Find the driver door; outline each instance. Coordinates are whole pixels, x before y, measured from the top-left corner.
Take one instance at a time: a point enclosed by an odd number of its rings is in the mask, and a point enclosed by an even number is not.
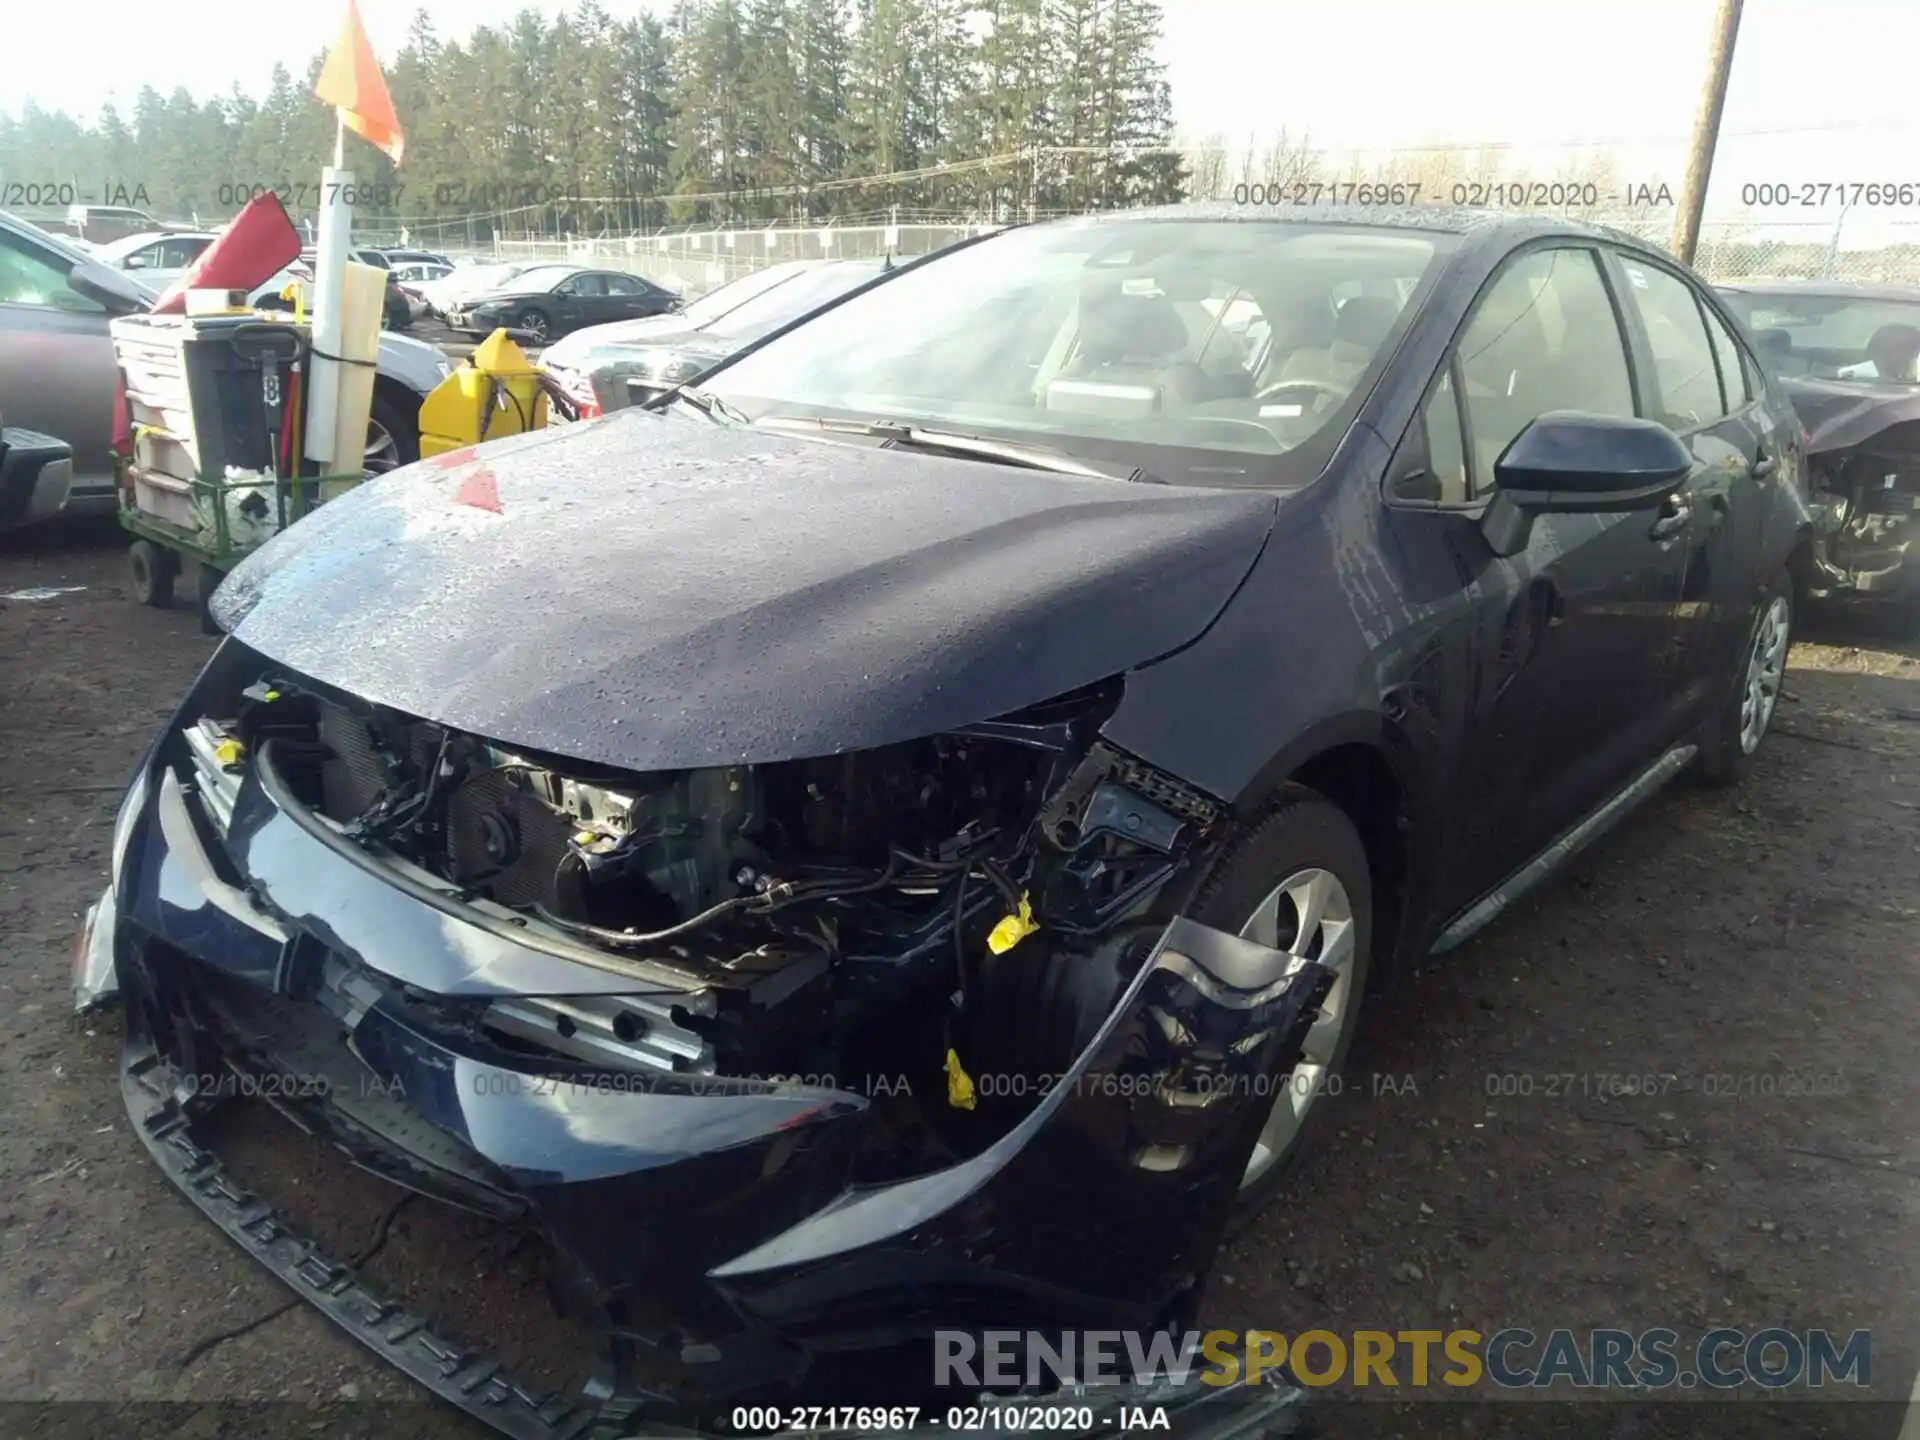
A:
[[[1670,706],[1661,703],[1683,579],[1684,554],[1649,534],[1649,514],[1548,514],[1536,519],[1527,549],[1511,558],[1496,557],[1473,522],[1451,532],[1467,602],[1454,622],[1465,659],[1467,715],[1453,775],[1453,818],[1438,880],[1446,906],[1460,907],[1482,896],[1632,779],[1658,755]],[[1484,289],[1413,430],[1430,458],[1424,469],[1396,455],[1388,495],[1476,520],[1492,494],[1496,461],[1538,415],[1555,409],[1634,417],[1637,403],[1628,347],[1598,254],[1586,245],[1527,249],[1510,258]]]

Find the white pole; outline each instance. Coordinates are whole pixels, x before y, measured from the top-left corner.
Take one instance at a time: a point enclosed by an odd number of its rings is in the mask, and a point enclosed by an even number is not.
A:
[[[323,169],[311,336],[314,353],[308,402],[304,452],[309,459],[320,462],[324,474],[340,473],[333,451],[342,367],[335,358],[343,353],[345,311],[345,276],[351,240],[352,207],[345,198],[354,182],[353,174],[344,168],[344,119],[337,121],[334,165]]]

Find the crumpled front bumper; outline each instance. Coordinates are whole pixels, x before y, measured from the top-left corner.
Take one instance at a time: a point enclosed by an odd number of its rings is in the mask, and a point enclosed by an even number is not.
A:
[[[1276,952],[1178,919],[1157,939],[1075,1062],[1019,1124],[971,1159],[889,1184],[852,1184],[872,1125],[868,1098],[842,1090],[710,1080],[611,1087],[557,1083],[470,1053],[423,1015],[419,997],[643,992],[658,983],[591,966],[418,897],[328,844],[248,776],[220,838],[163,736],[116,828],[112,951],[129,1024],[124,1093],[143,1142],[200,1209],[338,1324],[442,1395],[511,1434],[578,1434],[627,1414],[685,1423],[744,1397],[847,1402],[855,1377],[924,1366],[933,1329],[1150,1329],[1184,1313],[1211,1263],[1251,1133],[1229,1087],[1198,1097],[1102,1080],[1152,1064],[1178,1070],[1168,1034],[1217,1045],[1224,1033],[1265,1037],[1238,1057],[1251,1071],[1291,1062],[1331,977]],[[587,1404],[532,1394],[287,1234],[269,1203],[233,1188],[193,1129],[213,1076],[240,1076],[373,1173],[457,1206],[532,1222],[546,1237],[565,1291],[608,1340],[601,1378]],[[1206,1415],[1280,1415],[1275,1396],[1251,1389],[1186,1394]]]

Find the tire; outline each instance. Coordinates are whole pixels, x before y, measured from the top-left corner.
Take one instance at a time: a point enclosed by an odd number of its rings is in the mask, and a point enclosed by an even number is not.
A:
[[[1351,951],[1318,1023],[1333,1027],[1308,1043],[1323,1054],[1319,1074],[1302,1067],[1288,1085],[1276,1085],[1277,1099],[1249,1118],[1250,1131],[1259,1131],[1280,1105],[1293,1105],[1299,1120],[1277,1153],[1266,1153],[1267,1136],[1253,1142],[1248,1173],[1234,1207],[1232,1226],[1236,1231],[1253,1218],[1322,1129],[1329,1094],[1338,1092],[1338,1080],[1355,1036],[1369,978],[1372,940],[1371,877],[1364,842],[1344,812],[1314,791],[1289,784],[1271,810],[1217,860],[1184,910],[1192,920],[1232,933],[1245,933],[1257,912],[1286,880],[1318,872],[1330,877],[1344,896],[1350,927],[1345,940]],[[1298,902],[1284,896],[1279,903],[1277,943],[1287,943],[1300,918]],[[1318,952],[1331,930],[1323,925],[1321,940],[1308,942],[1309,953]],[[1338,908],[1329,899],[1324,912],[1334,914]]]
[[[1886,604],[1887,626],[1894,638],[1903,641],[1910,641],[1920,637],[1920,584],[1916,584]]]
[[[1749,773],[1775,713],[1786,670],[1796,613],[1793,582],[1784,570],[1767,587],[1755,605],[1737,665],[1728,683],[1728,698],[1702,738],[1694,766],[1698,779],[1709,787],[1722,788],[1739,783]]]
[[[128,560],[130,584],[133,597],[138,603],[156,608],[168,608],[173,602],[173,595],[175,570],[169,555],[159,547],[144,539],[136,539],[128,548]]]
[[[551,338],[551,323],[545,312],[537,308],[530,307],[519,314],[512,323],[512,328],[529,332],[532,344],[543,345]]]
[[[195,580],[199,623],[202,633],[210,635],[222,635],[224,631],[213,618],[210,603],[215,590],[224,576],[222,572],[207,564],[201,563],[196,566]]]
[[[406,404],[382,386],[376,386],[370,411],[367,447],[363,459],[363,468],[370,474],[383,474],[417,461],[419,457],[419,399]],[[378,445],[382,434],[391,442],[390,446]]]

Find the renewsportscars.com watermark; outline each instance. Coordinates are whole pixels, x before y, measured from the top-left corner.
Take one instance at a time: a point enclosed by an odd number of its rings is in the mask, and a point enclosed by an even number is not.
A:
[[[1502,1389],[1734,1389],[1747,1384],[1773,1390],[1871,1384],[1871,1331],[1855,1329],[1843,1338],[1827,1330],[1712,1328],[1689,1343],[1674,1329],[1558,1328],[1541,1333],[1516,1326],[1486,1335],[1472,1330],[1307,1330],[1291,1336],[1266,1330],[1170,1333],[1130,1331],[941,1331],[935,1335],[935,1384],[972,1387],[1107,1384],[1159,1380],[1215,1386],[1256,1383],[1277,1370],[1306,1386],[1406,1388],[1479,1386],[1483,1379]]]

